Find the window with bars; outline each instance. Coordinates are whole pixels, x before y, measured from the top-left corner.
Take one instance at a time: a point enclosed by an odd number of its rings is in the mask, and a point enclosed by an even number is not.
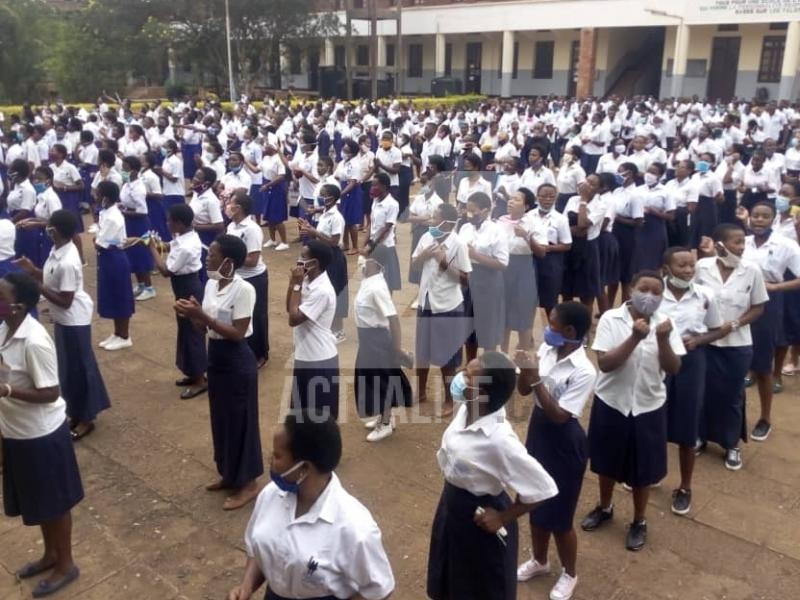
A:
[[[408,45],[408,77],[415,78],[422,77],[423,71],[423,45],[418,43]]]
[[[785,38],[781,36],[764,36],[758,76],[758,83],[773,83],[780,82],[785,45]]]
[[[535,45],[534,67],[533,78],[538,79],[552,79],[553,75],[554,47],[555,41],[537,41]]]
[[[289,49],[289,61],[290,73],[293,75],[297,75],[302,73],[302,59],[301,48],[292,45]]]
[[[356,52],[356,66],[369,66],[369,46],[365,44],[357,45]]]

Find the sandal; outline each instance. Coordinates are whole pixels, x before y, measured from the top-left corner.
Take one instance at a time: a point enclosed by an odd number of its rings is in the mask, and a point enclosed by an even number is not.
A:
[[[787,364],[782,370],[782,374],[786,376],[793,376],[798,374],[799,369],[797,365]]]
[[[49,596],[59,591],[79,578],[80,572],[77,566],[73,566],[68,573],[64,575],[61,579],[51,582],[47,580],[40,580],[32,593],[32,598],[40,598]]]
[[[82,439],[90,434],[94,431],[96,427],[94,423],[90,423],[81,433],[73,429],[70,433],[72,441],[76,442]]]
[[[186,388],[180,395],[180,399],[184,400],[188,400],[196,397],[208,391],[208,385],[203,385],[197,388]]]

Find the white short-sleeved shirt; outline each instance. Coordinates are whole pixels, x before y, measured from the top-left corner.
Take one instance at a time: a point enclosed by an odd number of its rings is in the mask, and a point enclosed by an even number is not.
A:
[[[10,213],[21,210],[33,212],[36,202],[36,193],[30,181],[26,180],[21,183],[16,185],[8,194],[7,199],[7,206]]]
[[[308,319],[293,328],[294,352],[294,359],[304,361],[321,361],[330,359],[337,355],[337,350],[334,336],[331,329],[336,307],[336,293],[327,273],[322,273],[311,281],[307,277],[303,280],[299,309]]]
[[[468,177],[464,177],[459,182],[459,183],[456,195],[457,202],[464,204],[468,201],[469,197],[475,193],[481,192],[492,198],[492,188],[491,183],[482,177],[480,177],[473,183]]]
[[[44,192],[36,196],[36,203],[33,210],[35,218],[49,220],[53,213],[62,209],[62,203],[57,193],[49,186]]]
[[[272,155],[263,155],[261,162],[261,171],[264,182],[270,182],[275,180],[279,177],[285,175],[285,168],[281,160],[279,155],[276,153]]]
[[[385,279],[382,274],[379,273],[363,279],[355,298],[354,309],[356,326],[360,328],[389,328],[389,317],[396,316],[397,312]]]
[[[477,229],[472,223],[467,223],[462,226],[458,234],[466,244],[482,255],[496,259],[502,264],[507,266],[509,261],[509,240],[504,228],[497,223],[486,218]]]
[[[80,162],[87,165],[97,166],[98,162],[98,157],[99,151],[97,147],[93,142],[86,145],[81,145],[77,148],[77,152]]]
[[[146,187],[142,180],[137,178],[136,180],[124,184],[120,193],[120,198],[119,205],[123,208],[141,215],[147,214],[146,193]]]
[[[543,166],[536,170],[531,167],[527,168],[521,176],[520,187],[524,187],[536,194],[538,189],[542,184],[547,183],[556,186],[556,180],[552,171],[548,168]]]
[[[534,236],[537,242],[543,245],[564,244],[572,244],[572,237],[569,225],[568,218],[554,209],[545,215],[537,208],[526,213],[524,219],[530,221],[534,232]]]
[[[676,178],[671,180],[664,185],[665,191],[671,202],[676,208],[687,208],[689,204],[696,204],[699,200],[697,190],[691,177],[688,177],[681,181]]]
[[[262,160],[263,154],[261,146],[254,140],[248,143],[244,143],[241,148],[241,151],[244,157],[250,162],[260,166]],[[255,172],[251,172],[250,170],[243,166],[242,171],[245,171],[250,178],[250,185],[262,185],[263,181],[263,174],[260,168]],[[250,186],[247,187],[248,191]]]
[[[155,195],[162,196],[162,186],[160,177],[150,169],[147,169],[140,174],[140,178],[145,186],[147,196]]]
[[[603,223],[608,210],[606,203],[601,195],[596,195],[592,201],[587,204],[587,215],[590,225],[587,231],[586,239],[590,241],[598,238],[601,232]],[[564,210],[565,217],[569,212],[578,213],[580,206],[581,196],[573,196],[568,200]]]
[[[0,220],[0,260],[4,261],[14,257],[15,255],[16,225],[9,219],[5,218]]]
[[[705,173],[707,174],[696,173],[692,176],[692,180],[695,186],[699,197],[708,197],[713,198],[722,193],[723,189],[722,179],[712,172]]]
[[[753,306],[765,303],[769,298],[760,268],[754,263],[743,259],[723,283],[716,257],[708,257],[698,261],[696,267],[695,281],[712,290],[717,298],[722,318],[727,322],[737,320]],[[712,345],[720,347],[739,347],[752,345],[750,325],[743,325],[720,340],[714,341]]]
[[[341,246],[345,227],[345,220],[338,208],[335,205],[319,215],[316,227],[317,231],[329,237],[339,235],[339,246]]]
[[[596,394],[605,404],[626,416],[635,416],[656,410],[662,406],[666,400],[665,374],[660,365],[656,332],[657,325],[669,319],[668,315],[657,312],[650,318],[650,331],[647,337],[639,342],[634,350],[622,366],[609,373],[600,372],[597,381]],[[597,352],[608,352],[618,347],[631,336],[634,322],[627,303],[609,310],[601,316],[592,348]],[[674,324],[669,336],[669,343],[674,353],[680,356],[686,353],[678,329]]]
[[[597,374],[596,370],[587,356],[584,348],[580,347],[562,359],[558,359],[558,348],[543,343],[538,350],[539,366],[539,374],[550,395],[562,409],[572,414],[574,418],[579,418],[588,400],[593,393]],[[537,398],[534,391],[533,396]]]
[[[192,230],[173,237],[169,244],[170,248],[166,261],[166,267],[173,275],[182,275],[199,272],[203,267],[201,262],[202,248],[202,243],[196,231]]]
[[[393,146],[388,150],[381,148],[377,150],[375,158],[378,160],[384,165],[391,167],[397,164],[402,164],[403,158],[401,151],[395,146]],[[384,172],[390,177],[390,185],[395,186],[399,185],[399,173],[390,173],[381,169],[378,169],[379,172]]]
[[[631,184],[630,186],[617,188],[613,193],[611,199],[614,203],[614,212],[616,216],[620,216],[632,219],[643,219],[644,215],[644,201],[642,196],[637,192],[638,188]]]
[[[652,209],[664,212],[674,211],[676,207],[674,199],[667,191],[664,184],[658,183],[652,187],[644,185],[638,187],[635,193],[641,196],[643,200],[643,205],[644,209]]]
[[[74,165],[65,160],[59,165],[54,163],[49,166],[53,172],[53,183],[68,186],[73,186],[82,181],[82,179],[78,170]]]
[[[185,196],[183,165],[182,157],[179,153],[175,153],[166,158],[162,165],[163,172],[178,179],[173,182],[166,177],[163,178],[163,194],[166,196]]]
[[[474,495],[497,495],[506,490],[514,490],[523,503],[537,503],[557,495],[558,490],[554,481],[537,460],[530,456],[508,421],[504,407],[484,416],[467,426],[467,405],[461,402],[450,424],[445,431],[437,455],[437,462],[447,482]]]
[[[419,194],[414,197],[409,208],[409,212],[414,216],[432,218],[435,211],[444,201],[434,192],[428,197],[424,194]]]
[[[127,236],[125,221],[117,203],[108,208],[100,211],[99,214],[98,231],[96,237],[95,243],[99,246],[106,249],[112,246],[121,247]]]
[[[504,233],[507,240],[509,255],[524,255],[531,256],[532,252],[530,248],[529,241],[530,237],[536,235],[535,225],[530,219],[525,219],[525,215],[517,221],[512,220],[510,216],[507,214],[500,216],[496,222]],[[521,237],[516,235],[515,228],[518,225],[526,231],[526,237]],[[544,231],[540,231],[540,236]]]
[[[712,289],[695,282],[684,292],[680,299],[676,299],[665,280],[663,297],[659,312],[665,314],[670,317],[681,336],[704,334],[710,329],[720,328],[724,322],[720,309],[718,299]]]
[[[120,188],[122,188],[123,182],[119,171],[112,167],[107,173],[105,178],[99,170],[94,175],[91,185],[91,189],[94,190],[98,187],[99,183],[103,181],[109,181],[115,183]]]
[[[574,162],[567,167],[562,167],[559,171],[556,184],[559,194],[577,194],[578,185],[586,179],[586,173],[579,163]]]
[[[301,170],[311,174],[317,179],[317,167],[318,157],[315,151],[307,156],[300,152],[290,163],[290,168],[294,170]],[[313,199],[315,186],[316,184],[306,177],[302,175],[298,182],[300,198]]]
[[[227,227],[227,234],[239,237],[246,245],[248,255],[254,252],[258,252],[258,261],[255,266],[251,267],[243,266],[237,270],[237,274],[246,279],[260,275],[266,271],[266,266],[262,257],[263,231],[259,225],[252,218],[252,216],[248,216],[239,223],[230,222]]]
[[[395,247],[395,230],[399,213],[399,204],[389,193],[382,201],[374,200],[372,203],[370,229],[370,238],[375,240],[382,229],[388,224],[393,224],[390,230],[379,244],[388,247]]]
[[[245,337],[249,337],[253,333],[252,317],[255,304],[256,293],[252,285],[242,279],[237,273],[226,287],[220,290],[219,285],[220,281],[209,279],[206,284],[202,305],[203,311],[213,319],[227,325],[233,325],[234,321],[246,318],[250,319]],[[208,334],[209,339],[225,339],[221,335],[209,329]]]
[[[755,239],[751,234],[745,238],[745,248],[742,258],[758,265],[762,272],[765,282],[772,283],[781,283],[784,279],[784,274],[788,269],[796,277],[800,276],[800,247],[797,242],[782,235],[773,233],[761,246],[756,246]]]
[[[368,509],[344,489],[336,474],[332,474],[330,482],[309,511],[296,519],[297,495],[281,491],[271,482],[259,494],[245,534],[245,544],[248,557],[253,558],[271,590],[278,595],[289,598],[306,598],[332,595],[338,598],[350,598],[357,595],[368,600],[380,600],[393,592],[395,583],[391,567],[382,544],[381,533]]]
[[[627,161],[627,156],[621,154],[615,158],[613,153],[611,152],[604,154],[600,157],[596,171],[597,174],[607,173],[616,174],[618,171],[619,167],[622,163]]]
[[[223,222],[222,214],[219,199],[213,191],[209,188],[201,194],[194,193],[189,204],[194,214],[194,222],[201,225],[214,224]]]
[[[92,298],[84,291],[82,262],[76,246],[71,241],[59,248],[53,247],[43,267],[43,285],[48,288],[57,292],[73,292],[73,301],[69,308],[62,308],[51,302],[50,307],[50,312],[55,323],[66,326],[86,326],[91,324],[93,305]]]
[[[418,297],[418,303],[420,307],[429,307],[433,314],[448,312],[455,309],[464,302],[459,277],[441,269],[438,261],[434,258],[429,258],[422,264]],[[412,260],[416,259],[423,251],[432,246],[439,245],[444,249],[447,263],[459,271],[467,273],[473,271],[466,244],[454,230],[445,237],[443,241],[437,241],[427,232],[423,234],[412,254]]]
[[[42,324],[29,314],[19,326],[13,336],[7,340],[8,328],[6,322],[0,323],[0,357],[2,364],[0,368],[7,377],[8,384],[14,388],[41,389],[59,386],[56,352],[53,341]],[[60,427],[66,420],[66,403],[59,395],[56,401],[49,403],[34,403],[22,401],[11,397],[0,398],[0,434],[7,439],[33,439],[48,435]]]

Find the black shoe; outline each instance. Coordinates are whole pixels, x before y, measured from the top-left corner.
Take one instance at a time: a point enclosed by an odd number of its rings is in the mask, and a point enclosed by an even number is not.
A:
[[[728,469],[734,471],[740,470],[742,467],[742,461],[741,450],[737,447],[726,451],[725,466]]]
[[[609,510],[604,509],[598,505],[583,519],[581,526],[584,531],[592,531],[600,527],[605,522],[612,519],[613,515],[613,505]]]
[[[769,436],[771,432],[771,424],[763,419],[759,419],[751,433],[751,438],[755,441],[765,441]]]
[[[673,497],[671,509],[674,514],[679,515],[684,515],[688,514],[691,508],[691,490],[686,490],[681,488],[673,491]]]
[[[631,551],[637,551],[642,549],[646,543],[647,533],[647,526],[646,521],[635,521],[630,524],[626,539],[626,548]]]

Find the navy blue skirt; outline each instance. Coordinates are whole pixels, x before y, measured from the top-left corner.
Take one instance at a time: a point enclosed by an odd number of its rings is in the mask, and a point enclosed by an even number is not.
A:
[[[83,191],[62,191],[57,192],[62,204],[62,208],[71,212],[77,217],[77,233],[80,233],[84,231],[83,220],[80,211],[80,203],[84,200]]]
[[[216,231],[199,231],[197,232],[203,246],[204,246],[201,250],[201,269],[199,273],[201,283],[204,287],[208,279],[207,272],[205,267],[208,250],[207,250],[210,246],[221,233]]]
[[[390,291],[396,291],[401,289],[401,275],[398,256],[395,246],[389,247],[380,245],[372,252],[372,257],[383,266],[383,275]]]
[[[361,185],[355,185],[349,193],[341,197],[340,202],[339,209],[344,219],[347,226],[361,225],[364,216],[363,201],[363,191]]]
[[[782,292],[783,296],[783,312],[784,346],[800,344],[800,290],[790,290]],[[790,281],[796,278],[788,269],[784,275],[784,281]]]
[[[566,253],[562,252],[556,252],[554,253],[547,253],[544,257],[536,258],[537,290],[539,301],[539,306],[543,308],[549,312],[558,302],[559,295],[563,286],[564,266]]]
[[[83,190],[80,192],[81,202],[91,206],[95,201],[92,195],[91,185],[98,170],[97,165],[93,165],[86,168],[79,168],[79,172],[81,176],[84,186]],[[63,207],[63,200],[62,205]]]
[[[97,364],[91,341],[91,326],[67,326],[56,323],[54,327],[54,338],[58,362],[59,381],[61,394],[67,405],[67,414],[70,419],[79,422],[92,422],[101,411],[111,408],[110,402],[104,381]]]
[[[195,156],[202,154],[202,144],[191,144],[181,143],[181,152],[183,160],[183,170],[184,178],[191,180],[194,176],[198,168]]]
[[[699,196],[696,210],[691,216],[691,244],[693,248],[698,247],[702,237],[711,237],[715,228],[719,223],[718,207],[714,198],[707,196]]]
[[[411,243],[409,256],[411,256],[416,248],[421,238],[428,230],[427,226],[420,224],[411,224]],[[408,277],[409,283],[415,284],[419,284],[421,280],[421,275],[422,269],[418,266],[414,266],[413,261],[409,257],[409,272]]]
[[[614,284],[620,281],[620,265],[619,248],[617,240],[613,233],[604,230],[600,233],[599,240],[600,266],[600,279],[601,287]]]
[[[555,207],[558,213],[563,213],[567,203],[572,196],[577,195],[572,193],[559,193],[557,198]],[[537,193],[537,190],[530,190],[535,194]]]
[[[148,195],[146,199],[148,211],[148,216],[152,229],[156,231],[162,240],[167,241],[171,241],[171,236],[167,224],[167,216],[161,196],[156,196]]]
[[[300,409],[321,415],[329,415],[338,420],[339,408],[339,363],[338,355],[329,359],[318,361],[310,361],[294,360],[291,407],[296,410]]]
[[[397,199],[399,206],[399,214],[401,218],[404,218],[409,205],[409,195],[411,183],[413,179],[413,175],[412,168],[407,166],[401,166],[398,175],[399,184],[398,185],[398,195]]]
[[[154,267],[154,261],[149,247],[143,244],[137,243],[125,249],[125,252],[128,257],[131,273],[150,273]],[[139,237],[150,231],[151,227],[149,216],[145,214],[136,214],[124,213],[127,237]]]
[[[171,206],[179,204],[185,204],[186,202],[185,196],[179,195],[164,195],[162,198],[162,202],[166,213],[168,213]]]
[[[634,273],[634,258],[636,254],[637,243],[636,226],[615,221],[612,231],[617,240],[618,247],[620,276],[619,277],[619,282],[626,285],[631,283]]]
[[[709,345],[706,350],[707,363],[703,407],[703,416],[700,426],[700,440],[716,443],[726,450],[738,447],[740,439],[747,441],[744,380],[752,360],[753,350],[752,346],[732,347],[720,347]]]
[[[726,223],[737,224],[738,222],[735,215],[737,204],[737,194],[736,190],[723,190],[724,199],[722,204],[718,206],[718,217],[719,223]]]
[[[507,494],[478,496],[445,482],[432,526],[427,575],[427,594],[431,600],[516,600],[517,584],[516,572],[518,545],[518,527],[516,521],[506,525],[507,534],[504,545],[496,535],[485,532],[474,523],[474,514],[477,507],[489,507],[502,512],[512,504]]]
[[[533,327],[535,311],[538,304],[537,284],[534,258],[531,254],[525,255],[510,254],[508,268],[502,272],[504,287],[505,303],[505,329],[519,332]]]
[[[644,224],[637,232],[636,251],[634,261],[634,273],[643,270],[660,270],[663,263],[663,256],[667,246],[667,228],[664,220],[652,214],[646,214],[644,218]]]
[[[599,238],[592,240],[586,240],[586,238],[574,238],[571,249],[567,254],[562,293],[566,299],[577,298],[596,298],[601,294]]]
[[[525,444],[530,455],[538,460],[555,481],[558,488],[558,495],[544,502],[528,515],[532,526],[544,530],[558,533],[570,531],[573,526],[573,521],[588,461],[588,444],[585,432],[577,419],[571,417],[566,423],[560,424],[549,419],[542,408],[535,406],[531,418]]]
[[[67,421],[50,434],[35,439],[14,439],[2,438],[3,490],[3,499],[5,514],[10,517],[21,516],[25,525],[34,526],[54,520],[67,513],[83,499],[84,494],[79,470]]]
[[[49,256],[53,246],[53,241],[46,233],[44,227],[39,229],[39,259],[41,264],[37,264],[38,268],[43,268],[44,264]]]
[[[359,417],[363,418],[382,414],[387,405],[394,407],[402,406],[407,407],[412,405],[413,396],[410,384],[399,363],[399,358],[396,354],[390,330],[383,328],[366,328],[358,327],[358,350],[355,364],[354,383],[356,406]]]
[[[135,313],[133,293],[130,278],[131,271],[127,256],[124,251],[117,248],[97,249],[97,303],[99,316],[110,319],[124,319],[129,318]]]
[[[689,213],[687,207],[678,207],[675,211],[673,220],[667,223],[668,243],[668,247],[690,247],[692,239],[691,231],[689,223]]]
[[[468,288],[464,290],[465,304],[465,313],[468,319],[469,336],[467,343],[486,349],[494,349],[503,341],[506,319],[506,308],[504,303],[497,301],[504,297],[504,286],[503,271],[489,268],[479,264],[473,263],[470,275]]]
[[[706,347],[702,346],[688,352],[681,360],[681,369],[677,375],[667,375],[665,382],[667,393],[667,433],[668,441],[685,447],[693,447],[700,436],[700,423],[703,412],[703,399],[705,394],[706,362]]]
[[[259,412],[258,379],[255,357],[245,341],[209,339],[208,350],[208,393],[210,409],[210,417],[215,463],[224,483],[229,487],[238,488],[254,480],[264,473],[259,427]]]
[[[187,377],[199,377],[207,371],[208,361],[205,333],[195,328],[190,320],[176,315],[177,331],[176,354],[176,367]],[[200,281],[199,272],[181,275],[173,275],[170,280],[174,295],[176,299],[187,299],[193,296],[198,302],[202,303],[204,293],[204,289]]]
[[[260,191],[263,184],[251,184],[249,194],[253,201],[253,209],[252,214],[259,216],[265,212],[266,206],[266,194]]]
[[[667,425],[665,404],[656,410],[635,416],[631,415],[624,415],[595,396],[591,412],[588,438],[592,472],[635,487],[645,487],[659,482],[667,475]]]
[[[343,318],[347,317],[349,309],[348,284],[348,267],[346,257],[340,247],[334,246],[332,249],[333,255],[332,260],[326,271],[336,294],[336,301],[335,318]]]
[[[16,236],[14,246],[16,258],[26,257],[33,263],[40,268],[44,261],[40,261],[40,237],[43,231],[39,228],[34,228],[24,229],[16,227]],[[13,217],[18,211],[15,211],[11,216]]]
[[[439,313],[433,313],[428,305],[418,307],[417,312],[415,344],[415,351],[417,366],[425,368],[432,364],[444,368],[455,368],[462,363],[462,348],[468,335],[468,325],[463,302],[455,310]]]
[[[770,298],[765,305],[763,314],[756,321],[752,322],[750,326],[753,344],[753,355],[750,366],[750,370],[759,374],[773,373],[775,347],[786,347],[786,341],[783,327],[784,323],[783,311],[784,297],[783,292],[769,292]]]
[[[255,356],[257,362],[269,358],[268,299],[269,280],[267,271],[259,275],[245,279],[255,290],[255,301],[252,318],[252,324],[253,332],[251,336],[247,338],[248,343]]]
[[[266,222],[272,225],[277,225],[285,222],[288,218],[287,183],[285,179],[268,188],[263,194],[264,198],[264,206],[263,215]]]

